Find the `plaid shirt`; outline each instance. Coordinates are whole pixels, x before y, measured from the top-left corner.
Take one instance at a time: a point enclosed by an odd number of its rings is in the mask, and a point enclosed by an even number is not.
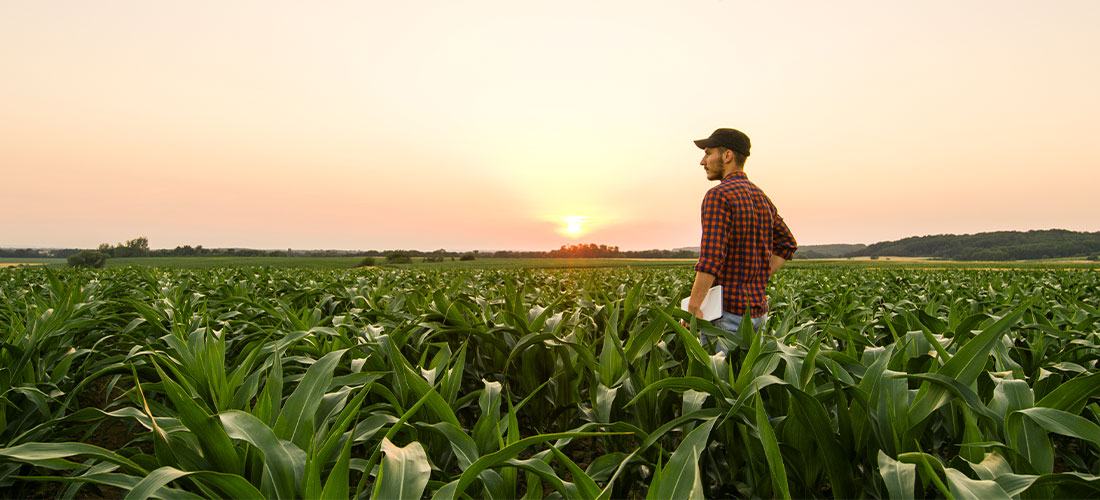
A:
[[[721,183],[708,191],[703,200],[701,210],[702,232],[700,256],[694,270],[715,275],[715,285],[723,286],[723,311],[742,316],[748,308],[751,317],[758,317],[769,311],[765,289],[770,272],[770,258],[773,254],[789,260],[797,249],[797,244],[792,234],[765,193],[748,179],[744,172],[736,172],[726,176]]]

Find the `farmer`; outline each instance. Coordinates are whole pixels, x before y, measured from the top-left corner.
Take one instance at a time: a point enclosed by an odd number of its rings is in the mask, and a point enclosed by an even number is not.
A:
[[[744,314],[750,314],[754,329],[759,329],[766,320],[768,309],[765,287],[769,277],[791,259],[797,248],[796,241],[771,201],[763,191],[749,180],[744,172],[744,164],[750,152],[750,141],[747,135],[735,129],[719,128],[707,138],[693,142],[705,152],[700,164],[704,167],[708,180],[721,182],[707,191],[701,206],[702,236],[694,283],[688,305],[688,311],[702,318],[700,307],[709,289],[715,285],[722,285],[722,316],[715,325],[726,331],[737,332]],[[718,351],[726,352],[719,343]]]

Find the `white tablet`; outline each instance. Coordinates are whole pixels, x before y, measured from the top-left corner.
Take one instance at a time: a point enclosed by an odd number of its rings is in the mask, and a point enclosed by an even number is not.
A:
[[[722,316],[722,287],[719,285],[709,289],[706,296],[703,301],[701,307],[703,320],[711,321],[718,319]],[[690,296],[681,302],[681,308],[687,312]]]

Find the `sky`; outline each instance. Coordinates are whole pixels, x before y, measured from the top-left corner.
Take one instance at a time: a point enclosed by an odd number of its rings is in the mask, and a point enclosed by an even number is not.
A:
[[[153,249],[198,244],[211,248],[547,250],[574,243],[608,244],[631,250],[698,246],[700,201],[709,187],[694,141],[720,127],[738,128],[753,140],[746,175],[768,194],[801,245],[878,242],[919,235],[1056,228],[1100,232],[1100,57],[1100,2],[1094,1],[687,1],[178,1],[0,1],[0,246],[90,248],[145,236]]]

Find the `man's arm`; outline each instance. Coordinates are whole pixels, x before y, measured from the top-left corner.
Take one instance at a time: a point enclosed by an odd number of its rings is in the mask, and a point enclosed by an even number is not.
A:
[[[731,219],[731,212],[728,206],[728,202],[722,198],[718,191],[712,188],[704,197],[701,209],[702,237],[700,247],[700,256],[695,266],[696,275],[688,305],[688,311],[700,318],[702,313],[699,309],[707,293],[715,281],[725,261],[728,248],[729,231],[732,224]]]
[[[715,280],[715,275],[704,272],[697,272],[696,275],[688,305],[688,311],[697,317],[703,319],[701,308],[702,303]]]
[[[776,212],[775,216],[776,222],[773,228],[773,244],[772,253],[770,259],[770,276],[776,272],[789,260],[793,258],[794,254],[798,247],[797,243],[788,227],[780,216]]]
[[[773,253],[770,258],[770,271],[769,276],[774,275],[788,260]]]

